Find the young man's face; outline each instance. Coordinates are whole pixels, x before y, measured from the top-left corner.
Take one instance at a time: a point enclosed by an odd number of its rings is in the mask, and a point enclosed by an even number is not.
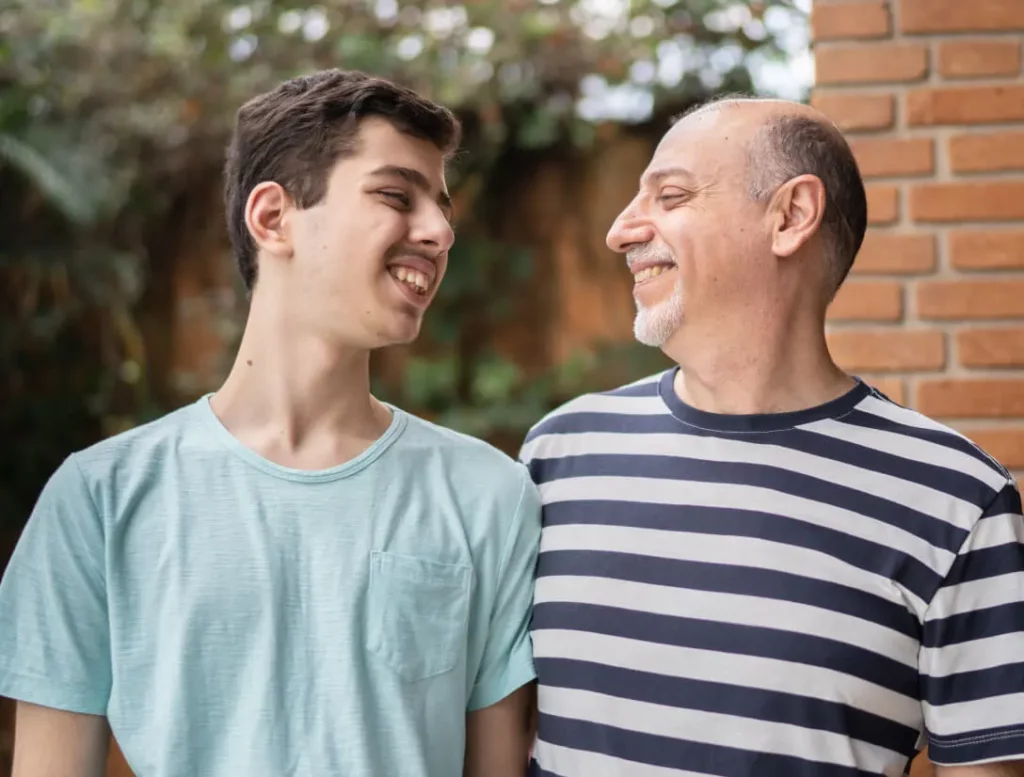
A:
[[[454,236],[451,224],[451,209],[444,178],[445,154],[430,142],[404,134],[382,118],[371,117],[360,123],[356,154],[338,162],[329,175],[327,194],[318,205],[289,213],[292,260],[288,272],[296,282],[288,284],[296,293],[289,302],[309,326],[342,345],[368,349],[410,342],[418,335],[423,315],[434,296],[443,277]]]

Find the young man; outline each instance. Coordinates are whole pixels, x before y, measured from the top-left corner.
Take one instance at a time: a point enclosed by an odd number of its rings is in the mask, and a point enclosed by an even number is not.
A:
[[[941,777],[992,777],[1024,774],[1024,529],[1019,491],[1005,469],[959,434],[895,403],[840,370],[829,357],[824,328],[826,308],[850,268],[866,230],[865,190],[849,147],[834,126],[807,106],[771,101],[735,100],[709,105],[680,120],[662,140],[634,198],[610,229],[608,246],[624,255],[635,279],[636,337],[662,349],[679,366],[623,389],[580,398],[552,414],[531,432],[522,453],[541,489],[545,512],[532,628],[540,703],[534,775],[565,777],[855,777],[900,775],[923,739]]]
[[[0,693],[19,699],[13,777],[96,777],[102,770],[109,726],[137,777],[281,777],[288,775],[520,777],[526,764],[528,692],[533,675],[528,629],[540,505],[524,468],[490,447],[410,416],[371,397],[368,361],[371,350],[413,340],[444,273],[453,235],[444,174],[446,158],[458,143],[459,127],[451,113],[394,84],[357,73],[328,71],[290,81],[241,108],[226,168],[226,206],[231,238],[243,278],[252,292],[250,315],[236,363],[220,391],[152,423],[69,456],[41,494],[0,587]]]

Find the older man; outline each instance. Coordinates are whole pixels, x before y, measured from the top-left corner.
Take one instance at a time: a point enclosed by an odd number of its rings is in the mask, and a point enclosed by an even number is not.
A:
[[[1024,775],[1024,527],[1019,491],[1005,469],[961,435],[893,402],[834,365],[824,337],[825,311],[855,258],[866,228],[865,192],[857,167],[844,138],[825,118],[801,104],[739,99],[705,105],[676,123],[660,144],[635,196],[613,225],[607,244],[625,257],[635,279],[636,338],[661,349],[679,366],[628,387],[576,399],[533,428],[521,452],[542,492],[544,518],[532,634],[539,681],[539,728],[532,767],[534,775],[573,777],[701,775],[772,777],[899,775],[924,742],[942,777]]]

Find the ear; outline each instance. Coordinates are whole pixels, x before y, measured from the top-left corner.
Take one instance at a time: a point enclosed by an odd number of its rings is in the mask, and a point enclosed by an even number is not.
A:
[[[773,214],[772,249],[775,255],[781,257],[791,256],[797,252],[813,238],[820,226],[826,206],[826,192],[823,182],[817,177],[809,174],[795,177],[781,186],[776,193],[771,206]]]
[[[284,258],[289,258],[292,254],[292,246],[287,216],[294,204],[282,186],[276,182],[266,181],[258,184],[251,192],[246,203],[245,218],[247,226],[259,251]]]

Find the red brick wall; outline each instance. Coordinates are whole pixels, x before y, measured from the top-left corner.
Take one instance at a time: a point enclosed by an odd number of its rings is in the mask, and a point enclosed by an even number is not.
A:
[[[868,185],[870,229],[866,243],[830,314],[830,339],[836,358],[849,369],[873,379],[894,398],[963,430],[1016,472],[1024,472],[1024,79],[1022,75],[1024,0],[815,0],[811,19],[817,79],[811,102],[831,117],[848,136]]]

